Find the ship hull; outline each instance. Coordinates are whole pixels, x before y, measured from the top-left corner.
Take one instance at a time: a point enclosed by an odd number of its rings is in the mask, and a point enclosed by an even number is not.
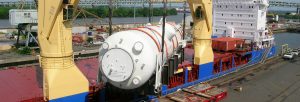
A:
[[[1,70],[0,78],[4,83],[0,84],[7,87],[1,87],[0,90],[8,90],[6,91],[1,91],[0,93],[3,97],[7,97],[4,101],[43,101],[43,96],[42,92],[41,81],[42,75],[39,70],[40,70],[39,66],[27,66],[25,67],[12,67],[6,70]],[[202,74],[197,76],[196,80],[190,81],[188,74],[192,71],[184,70],[185,75],[182,76],[185,81],[181,81],[183,83],[175,87],[169,88],[168,85],[163,85],[161,91],[162,95],[166,95],[176,91],[179,89],[185,88],[194,85],[198,84],[202,82],[206,82],[214,79],[219,78],[232,73],[237,72],[241,69],[246,68],[252,68],[250,67],[245,67],[239,66],[231,68],[225,71],[222,71],[216,74],[212,73],[213,67],[213,63],[207,63],[209,64],[199,66],[195,65],[196,66],[190,65],[190,67],[197,67],[205,70],[191,70]],[[93,88],[99,86],[95,83],[97,79],[97,75],[99,68],[98,58],[91,58],[89,59],[85,59],[77,60],[76,63],[78,67],[85,75],[89,81],[91,89],[95,89]],[[259,50],[256,50],[244,53],[248,55],[252,55],[250,62],[242,66],[248,66],[260,64],[264,56],[262,56],[267,49],[263,49]],[[276,55],[276,51],[275,46],[270,48],[266,59],[270,59]],[[192,50],[186,49],[186,57],[192,57]],[[100,99],[104,100],[106,95],[96,95]],[[18,93],[18,95],[5,94],[8,92]],[[28,94],[28,92],[35,93],[33,94]],[[94,91],[88,94],[93,94]],[[8,87],[14,87],[13,89]],[[204,75],[203,77],[203,73],[205,73]],[[100,93],[104,94],[103,92]],[[86,95],[86,93],[83,94]]]
[[[276,53],[276,46],[271,46],[273,47],[257,50],[255,50],[244,53],[246,55],[250,55],[251,57],[249,62],[245,64],[238,66],[233,67],[228,69],[228,70],[221,71],[217,73],[211,73],[213,70],[213,63],[208,63],[205,65],[196,65],[196,67],[200,67],[198,68],[203,70],[198,70],[199,76],[198,74],[199,78],[198,79],[190,82],[184,81],[185,83],[182,84],[175,87],[169,88],[169,86],[167,85],[163,85],[162,88],[162,94],[163,96],[174,92],[180,89],[195,85],[200,83],[209,81],[214,79],[223,77],[224,76],[232,73],[237,72],[242,69],[251,68],[251,66],[255,65],[260,64],[264,61],[262,60],[267,60],[272,58],[275,57]],[[189,80],[188,75],[185,75],[183,79],[185,80]],[[188,70],[183,70],[186,72],[183,72],[188,74],[189,72]],[[267,51],[266,57],[264,59],[264,55],[266,52]],[[234,64],[234,61],[233,62]],[[201,74],[203,75],[200,75]]]

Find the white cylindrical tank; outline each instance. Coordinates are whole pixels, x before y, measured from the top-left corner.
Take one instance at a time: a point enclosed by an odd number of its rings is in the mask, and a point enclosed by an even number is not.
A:
[[[182,30],[179,25],[172,23],[167,23],[166,28],[164,50],[164,61],[161,61],[161,57],[159,54],[161,50],[162,44],[162,25],[153,26],[149,26],[134,28],[130,30],[118,32],[107,38],[100,49],[100,56],[99,56],[101,76],[102,80],[122,89],[134,89],[142,85],[149,80],[151,76],[155,73],[156,65],[161,65],[165,62],[167,58],[171,57],[174,51],[179,47],[179,43],[182,39]]]

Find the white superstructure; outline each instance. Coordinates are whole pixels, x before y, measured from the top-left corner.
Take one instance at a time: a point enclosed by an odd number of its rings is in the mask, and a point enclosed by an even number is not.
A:
[[[268,33],[268,30],[266,24],[266,17],[267,9],[269,5],[267,0],[214,0],[213,3],[213,32],[214,36],[223,37],[230,37],[247,39],[253,41],[259,48],[272,45],[274,39],[272,35]]]

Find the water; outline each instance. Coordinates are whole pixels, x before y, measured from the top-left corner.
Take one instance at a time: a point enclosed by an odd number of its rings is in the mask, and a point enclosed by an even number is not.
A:
[[[136,17],[134,20],[134,17],[113,17],[112,19],[112,23],[114,24],[135,23],[148,23],[148,17]],[[75,26],[79,25],[84,26],[92,24],[95,25],[104,24],[108,24],[108,18],[105,18],[100,21],[101,20],[86,18],[88,19],[76,19],[75,23],[74,21]],[[182,23],[183,15],[182,13],[178,13],[178,15],[167,16],[167,21],[170,21],[178,23]],[[8,19],[0,19],[0,28],[2,28],[13,27],[10,24]],[[159,22],[162,17],[163,16],[154,16],[156,17],[152,17],[152,22]],[[187,14],[188,17],[191,14]]]
[[[270,11],[279,11],[292,12],[296,12],[297,10],[297,8],[295,7],[274,7],[272,6],[267,9]]]
[[[4,28],[11,27],[11,26],[8,19],[0,19],[0,28]]]
[[[112,23],[115,24],[124,24],[128,23],[126,24],[133,23],[148,23],[149,19],[148,17],[135,17],[137,18],[131,17],[116,17],[112,18]],[[108,24],[108,18],[104,18],[104,19],[100,21],[95,19],[77,19],[74,24],[77,25],[84,25],[91,24],[95,25],[104,24]],[[183,14],[182,13],[178,13],[178,15],[167,16],[167,21],[175,22],[178,23],[182,23],[183,18]],[[152,22],[159,22],[162,17],[163,16],[154,16],[156,17],[152,17]],[[191,14],[187,14],[188,17]]]
[[[13,45],[14,43],[15,42],[5,41],[0,41],[0,46],[5,45]]]
[[[277,33],[279,34],[275,34],[275,42],[277,46],[277,53],[280,53],[281,50],[279,50],[281,47],[281,45],[286,44],[288,44],[290,48],[300,48],[300,33]]]

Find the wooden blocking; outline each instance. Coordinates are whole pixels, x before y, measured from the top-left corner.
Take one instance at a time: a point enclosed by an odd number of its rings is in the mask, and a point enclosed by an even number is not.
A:
[[[176,92],[166,96],[168,98],[171,100],[173,100],[177,102],[210,102],[210,100],[206,98],[193,94],[186,92],[180,91],[178,91]]]

